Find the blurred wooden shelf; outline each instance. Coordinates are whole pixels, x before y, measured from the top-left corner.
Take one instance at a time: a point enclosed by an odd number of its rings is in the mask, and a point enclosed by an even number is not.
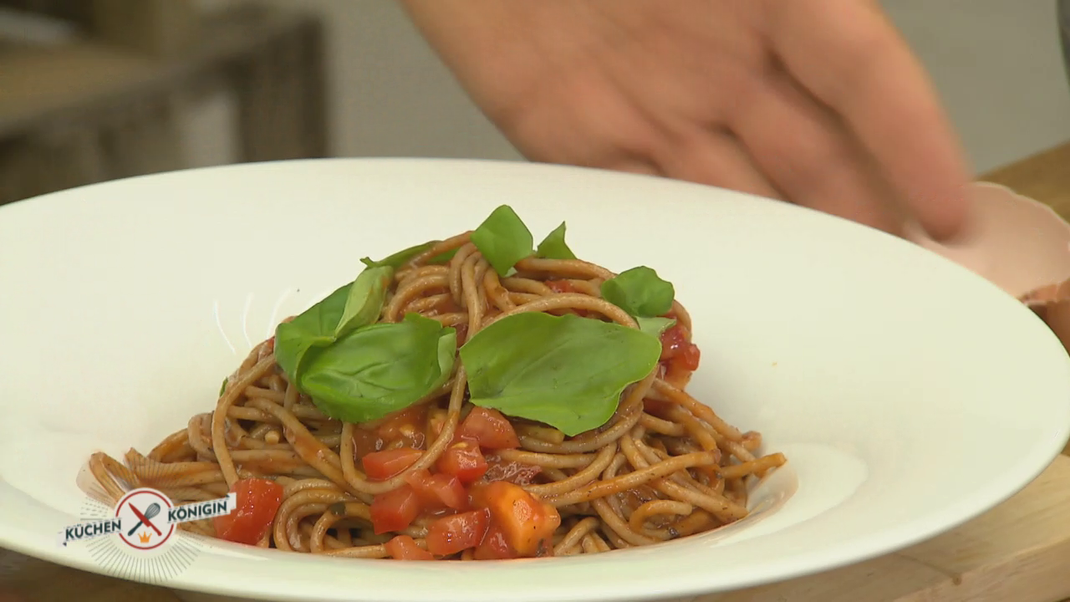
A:
[[[214,15],[198,16],[191,43],[156,52],[137,51],[132,43],[127,45],[91,38],[55,45],[6,45],[0,48],[0,204],[88,183],[185,167],[174,122],[184,105],[205,94],[224,88],[233,95],[237,103],[239,162],[327,156],[328,152],[322,24],[309,14],[249,5]]]

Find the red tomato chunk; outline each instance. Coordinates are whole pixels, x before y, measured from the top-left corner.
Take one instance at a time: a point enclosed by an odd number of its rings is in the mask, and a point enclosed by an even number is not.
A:
[[[475,559],[480,560],[511,559],[517,557],[517,553],[509,544],[505,539],[505,535],[500,526],[494,523],[488,530],[481,544],[475,549],[474,554]]]
[[[411,466],[422,456],[423,451],[410,448],[399,448],[395,449],[373,452],[363,456],[362,463],[365,472],[370,479],[385,480],[395,476]]]
[[[661,361],[676,364],[689,371],[695,371],[699,365],[700,353],[698,347],[688,341],[686,332],[679,323],[662,333],[660,338],[662,345]]]
[[[457,477],[463,485],[468,485],[478,480],[487,472],[488,466],[485,458],[481,452],[478,442],[472,439],[457,439],[448,447],[438,461],[436,466],[439,472]]]
[[[426,539],[429,552],[439,556],[448,556],[478,546],[483,539],[489,525],[489,518],[486,510],[477,510],[444,517],[436,520],[429,525]]]
[[[411,536],[403,535],[398,535],[387,542],[384,546],[388,554],[393,558],[399,560],[434,560],[434,556],[429,552],[420,547]]]
[[[461,425],[458,437],[476,440],[482,449],[488,450],[511,449],[519,447],[520,443],[516,433],[510,422],[497,410],[479,407],[475,407],[469,414]]]
[[[243,544],[254,545],[262,539],[271,528],[277,511],[282,502],[283,487],[269,479],[249,478],[237,481],[231,489],[236,495],[236,508],[229,514],[214,518],[213,523],[218,537],[225,540]]]
[[[370,509],[370,515],[374,531],[377,534],[400,531],[406,529],[419,514],[421,509],[418,496],[411,486],[404,485],[396,489],[375,496]]]
[[[410,473],[406,476],[406,480],[416,493],[419,500],[424,510],[441,510],[445,509],[462,510],[468,506],[468,494],[458,478],[452,475],[442,474],[431,474],[426,470],[418,470]]]

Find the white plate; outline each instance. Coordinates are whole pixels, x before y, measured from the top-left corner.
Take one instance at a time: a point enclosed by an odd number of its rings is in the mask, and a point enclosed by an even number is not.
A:
[[[190,566],[167,584],[176,588],[273,600],[452,601],[599,601],[681,596],[751,586],[832,568],[889,552],[943,532],[1007,499],[1043,470],[1070,435],[1070,361],[1056,338],[1030,311],[989,283],[944,259],[896,238],[792,205],[662,179],[532,164],[409,160],[332,160],[230,167],[168,174],[82,188],[0,208],[0,406],[5,424],[0,443],[0,546],[91,571],[103,570],[80,545],[59,548],[55,534],[78,517],[84,498],[75,483],[76,472],[94,449],[120,454],[131,445],[144,451],[213,405],[220,381],[281,316],[301,310],[358,272],[357,257],[384,255],[409,245],[473,228],[499,203],[511,204],[539,237],[567,219],[570,244],[578,255],[617,271],[645,263],[676,284],[677,298],[691,310],[703,358],[689,389],[739,427],[763,432],[768,449],[785,452],[790,462],[755,499],[769,506],[747,524],[675,543],[587,557],[499,563],[443,563],[416,567],[408,563],[327,559],[220,544],[205,547]]]

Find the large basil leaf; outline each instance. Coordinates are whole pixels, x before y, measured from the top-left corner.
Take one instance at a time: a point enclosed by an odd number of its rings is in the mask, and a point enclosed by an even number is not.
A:
[[[527,227],[509,205],[502,205],[495,209],[491,214],[471,235],[471,240],[490,264],[500,276],[505,277],[518,261],[532,255],[533,238]]]
[[[536,256],[541,258],[567,260],[577,258],[566,243],[565,239],[566,229],[566,223],[562,222],[558,227],[548,234],[546,238],[539,244],[536,250]]]
[[[339,288],[324,299],[297,316],[289,322],[279,324],[276,329],[275,352],[276,361],[290,380],[296,383],[298,370],[308,350],[314,347],[327,347],[335,341],[335,333],[344,311],[352,282]]]
[[[357,328],[376,322],[380,316],[384,302],[394,274],[394,268],[386,265],[366,268],[351,285],[344,309],[335,330],[335,336],[339,337]]]
[[[571,436],[600,427],[610,419],[618,406],[621,393],[625,387],[646,377],[654,368],[661,354],[661,345],[657,338],[639,330],[597,320],[569,315],[559,317],[537,312],[525,312],[500,319],[480,331],[460,349],[460,357],[467,371],[471,400],[474,405],[497,409],[507,415],[538,421],[555,427]]]
[[[275,351],[276,361],[290,380],[298,384],[305,356],[310,349],[331,346],[340,336],[378,320],[394,270],[387,266],[367,268],[352,282],[341,287],[290,321],[279,325],[276,330]]]
[[[456,330],[442,326],[439,322],[411,313],[400,323],[373,324],[353,331],[326,348],[312,350],[303,367],[299,383],[301,390],[310,396],[317,407],[330,417],[352,423],[362,423],[378,419],[405,408],[419,400],[444,383],[452,372],[456,351]]]
[[[602,284],[601,292],[604,299],[623,309],[634,317],[653,317],[665,315],[672,308],[675,292],[672,284],[660,278],[654,270],[644,265],[626,271]]]

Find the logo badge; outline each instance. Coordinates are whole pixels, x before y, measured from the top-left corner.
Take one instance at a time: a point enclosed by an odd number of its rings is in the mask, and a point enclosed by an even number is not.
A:
[[[170,540],[176,528],[175,523],[167,523],[167,513],[174,508],[171,501],[161,493],[153,489],[139,488],[129,492],[116,504],[115,514],[122,526],[117,533],[122,542],[137,550],[152,550],[164,545]],[[130,529],[125,528],[129,524],[134,524]]]
[[[83,522],[68,527],[59,533],[58,544],[62,546],[84,544],[91,555],[108,574],[123,579],[162,584],[189,566],[192,562],[201,544],[197,536],[187,533],[178,534],[178,524],[209,519],[230,514],[236,506],[236,496],[232,492],[225,497],[199,502],[176,505],[160,490],[143,487],[128,491],[111,509],[90,497],[83,508]]]

